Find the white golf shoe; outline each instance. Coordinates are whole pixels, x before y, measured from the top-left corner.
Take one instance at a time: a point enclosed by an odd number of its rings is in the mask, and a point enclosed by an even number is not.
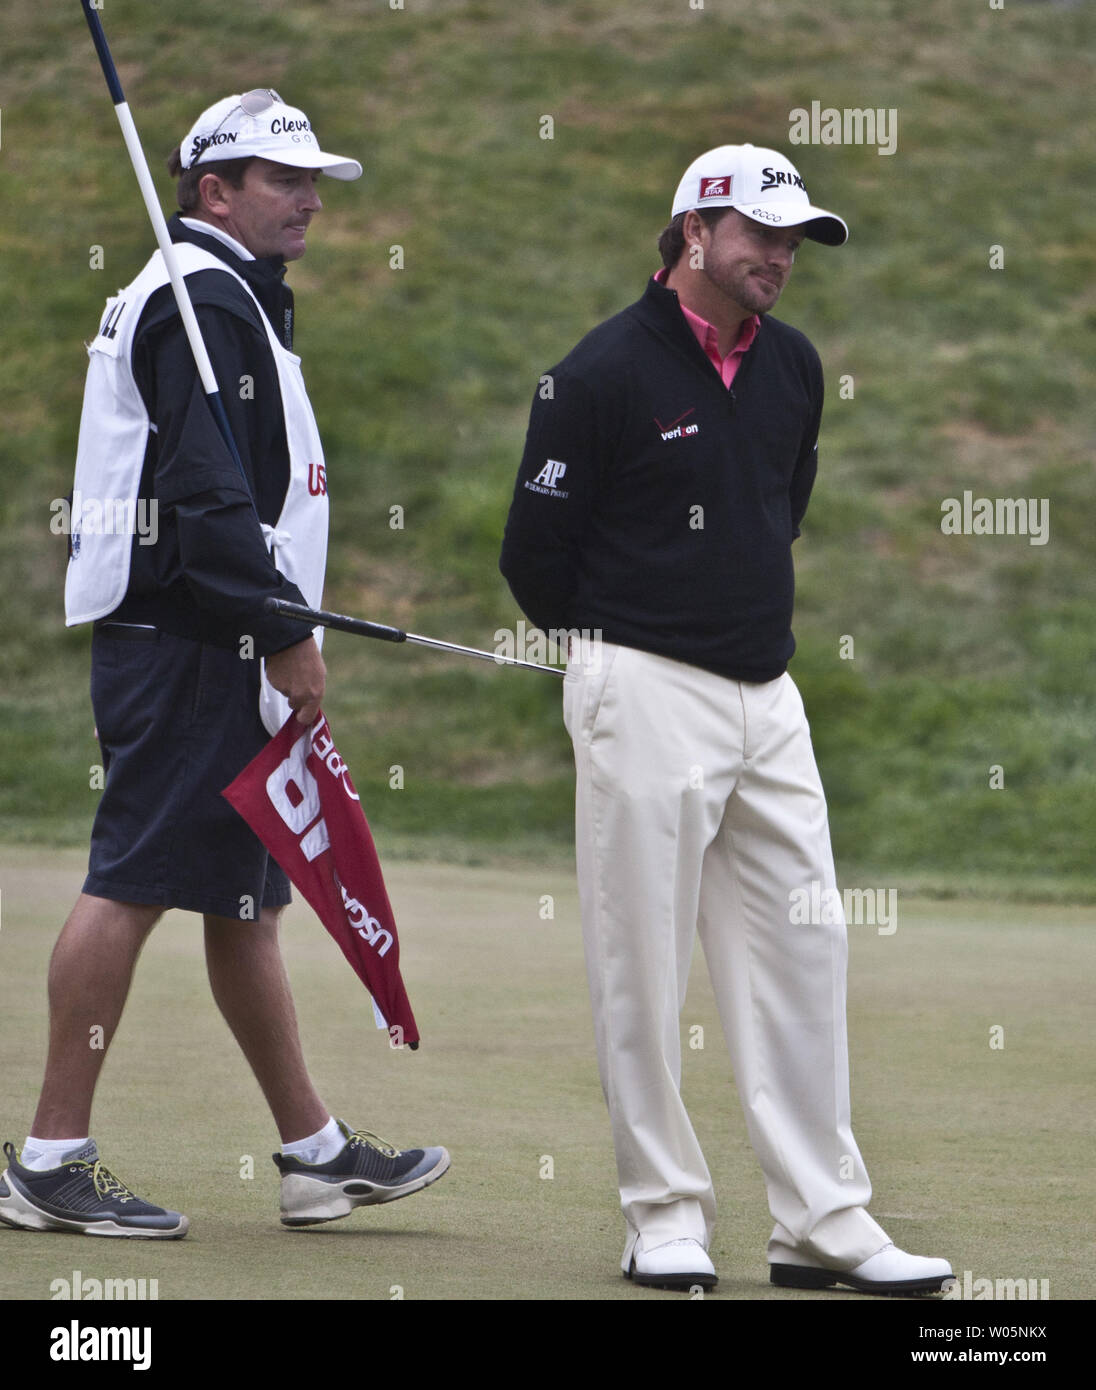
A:
[[[840,1283],[861,1292],[883,1295],[911,1295],[941,1292],[947,1281],[954,1277],[950,1264],[946,1260],[915,1256],[899,1249],[891,1243],[866,1260],[847,1271],[833,1270],[799,1262],[802,1258],[799,1253],[786,1247],[779,1249],[781,1259],[770,1264],[770,1280],[775,1285],[792,1288],[821,1289]]]
[[[671,1289],[712,1288],[717,1282],[717,1276],[707,1252],[695,1238],[676,1239],[646,1250],[641,1236],[635,1246],[626,1276],[636,1283],[645,1286]]]

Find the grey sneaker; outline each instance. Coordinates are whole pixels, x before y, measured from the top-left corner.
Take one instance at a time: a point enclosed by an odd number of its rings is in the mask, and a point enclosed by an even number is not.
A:
[[[301,1226],[336,1220],[349,1214],[355,1207],[389,1202],[415,1193],[440,1179],[450,1167],[450,1156],[444,1147],[418,1148],[402,1152],[367,1131],[353,1131],[341,1120],[336,1121],[348,1142],[335,1158],[323,1164],[306,1164],[297,1158],[277,1153],[271,1156],[281,1175],[281,1222],[288,1226]]]
[[[0,1178],[0,1221],[17,1228],[42,1231],[66,1231],[97,1236],[160,1239],[174,1239],[184,1237],[190,1225],[186,1216],[145,1202],[134,1194],[102,1164],[93,1141],[54,1170],[36,1171],[27,1169],[18,1162],[14,1145],[6,1141],[2,1149],[10,1165]]]

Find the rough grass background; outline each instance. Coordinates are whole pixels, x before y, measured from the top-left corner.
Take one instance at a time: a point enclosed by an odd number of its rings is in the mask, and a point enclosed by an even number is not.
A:
[[[1093,5],[857,0],[709,0],[701,11],[680,0],[410,0],[397,12],[379,0],[154,3],[110,0],[102,16],[166,206],[172,195],[160,162],[208,99],[266,83],[308,109],[327,148],[361,155],[366,173],[356,185],[329,184],[306,259],[293,266],[301,350],[327,449],[334,507],[329,605],[483,647],[518,618],[495,561],[535,381],[595,322],[640,294],[678,175],[701,148],[735,139],[790,149],[818,202],[846,216],[853,238],[839,252],[808,245],[779,310],[817,341],[828,373],[821,474],[800,543],[796,662],[833,808],[834,843],[845,872],[928,889],[1090,900],[1096,793],[1091,747],[1096,573],[1091,564],[1094,220],[1088,185]],[[9,840],[83,843],[95,803],[87,769],[98,760],[86,699],[87,632],[62,629],[63,539],[49,534],[49,502],[69,490],[87,338],[107,296],[142,265],[152,241],[79,7],[20,3],[6,5],[3,18],[0,293],[7,323],[0,446],[0,616],[6,677],[0,699],[0,834]],[[386,854],[458,855],[470,862],[567,852],[571,770],[553,682],[332,637],[329,710]],[[977,495],[1049,498],[1050,541],[940,534],[940,502],[969,488]],[[820,105],[897,110],[898,152],[881,157],[872,146],[788,147],[790,110]],[[1004,790],[990,790],[990,766],[1004,767]],[[854,660],[838,659],[843,635],[855,639]],[[91,247],[102,247],[106,269],[88,269]],[[1004,270],[989,269],[990,247],[1003,247]],[[404,768],[404,790],[388,788],[393,765]],[[392,246],[403,246],[404,270],[389,269]],[[404,529],[389,528],[390,507],[404,508]]]

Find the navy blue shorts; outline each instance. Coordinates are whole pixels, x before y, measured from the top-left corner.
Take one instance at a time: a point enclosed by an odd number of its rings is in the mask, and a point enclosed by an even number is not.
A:
[[[220,794],[269,739],[258,713],[259,661],[241,659],[237,653],[145,628],[114,627],[97,625],[92,642],[91,698],[105,770],[105,784],[93,827],[88,875],[83,891],[91,896],[249,920],[257,917],[260,906],[284,906],[291,898],[289,880],[245,822]]]

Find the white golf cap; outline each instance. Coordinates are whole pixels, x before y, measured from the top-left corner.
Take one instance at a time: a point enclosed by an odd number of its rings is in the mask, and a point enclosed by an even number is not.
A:
[[[187,135],[180,148],[181,167],[188,170],[198,164],[237,158],[258,157],[289,166],[319,170],[334,178],[348,181],[362,176],[362,166],[358,161],[322,151],[304,111],[287,105],[272,89],[254,89],[246,93],[228,96],[204,111]]]
[[[717,147],[699,156],[686,170],[675,193],[671,217],[692,209],[733,207],[743,215],[765,225],[782,226],[802,225],[805,236],[828,245],[842,245],[848,238],[848,228],[842,219],[825,210],[812,206],[801,177],[788,159],[777,151],[748,144]]]

